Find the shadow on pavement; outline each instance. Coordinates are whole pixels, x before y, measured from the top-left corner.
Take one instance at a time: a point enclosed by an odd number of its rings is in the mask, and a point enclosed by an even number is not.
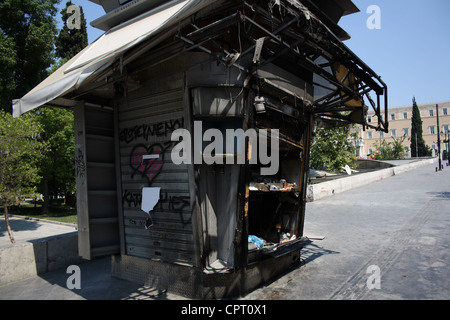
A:
[[[80,280],[81,289],[68,289],[68,282],[73,283],[71,277],[74,273],[66,271],[69,269],[61,269],[38,276],[47,282],[53,287],[57,286],[60,287],[60,291],[71,291],[72,295],[78,295],[79,299],[94,300],[175,300],[179,297],[173,296],[169,296],[166,291],[162,291],[155,288],[148,287],[117,278],[111,277],[111,257],[107,257],[82,263],[78,265],[80,268]],[[61,299],[56,296],[48,297],[50,299]],[[70,299],[78,299],[76,296]]]
[[[39,224],[35,221],[29,220],[16,219],[12,219],[11,216],[9,220],[12,232],[25,231],[33,231],[37,229]],[[0,219],[0,237],[4,236],[8,236],[5,219],[4,218],[2,213],[2,217]]]

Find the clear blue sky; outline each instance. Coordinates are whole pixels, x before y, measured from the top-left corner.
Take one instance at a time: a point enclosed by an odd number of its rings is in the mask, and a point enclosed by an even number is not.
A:
[[[362,12],[341,18],[340,24],[353,38],[344,43],[379,75],[388,86],[390,107],[412,105],[412,99],[415,95],[418,104],[446,101],[450,101],[450,0],[352,0]],[[87,0],[71,0],[74,4],[82,6],[88,23],[89,44],[103,34],[103,31],[90,27],[89,23],[104,14],[103,8]],[[369,30],[366,23],[371,15],[366,9],[371,5],[377,5],[381,12],[381,29]],[[60,8],[64,8],[66,0],[61,0]]]
[[[345,44],[379,75],[388,86],[389,92],[389,103],[391,107],[411,105],[414,95],[418,104],[446,101],[450,101],[450,0],[352,0],[362,12],[344,17],[339,24],[353,37]],[[371,5],[377,5],[381,12],[381,30],[371,30],[367,28],[366,21],[372,15],[367,13],[367,8]]]

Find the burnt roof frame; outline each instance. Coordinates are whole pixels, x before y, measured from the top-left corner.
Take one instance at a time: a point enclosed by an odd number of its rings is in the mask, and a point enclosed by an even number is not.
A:
[[[311,71],[327,81],[331,87],[326,87],[317,83],[312,84],[322,86],[331,92],[326,97],[322,97],[311,103],[304,101],[306,105],[310,104],[317,118],[334,111],[338,119],[343,109],[352,111],[352,107],[342,108],[346,102],[356,97],[363,99],[373,90],[377,96],[377,105],[369,98],[369,104],[377,115],[381,115],[381,96],[384,96],[384,104],[386,116],[388,111],[387,87],[378,75],[363,62],[349,49],[342,42],[330,29],[309,11],[308,16],[296,6],[301,2],[292,0],[278,1],[285,14],[282,20],[260,6],[264,1],[245,0],[239,4],[227,5],[218,10],[211,10],[204,14],[191,16],[188,20],[181,23],[173,39],[179,41],[180,46],[176,46],[170,56],[174,57],[188,51],[199,50],[209,54],[211,58],[230,67],[235,67],[244,72],[248,75],[243,84],[246,87],[251,80],[258,79],[255,69],[266,64],[289,57],[296,64],[300,67]],[[245,38],[253,43],[232,59],[229,52],[222,47],[216,40],[237,25],[241,29]],[[254,52],[259,39],[253,38],[249,31],[253,28],[264,34],[264,43],[261,54],[261,60],[251,64],[244,62],[242,58]],[[325,69],[337,61],[349,69],[346,75],[340,82],[333,73]],[[379,116],[380,121],[376,127],[362,120],[363,128],[368,127],[388,132],[388,116],[383,119]],[[342,82],[351,75],[357,80],[349,86]],[[309,30],[298,30],[298,26],[306,24],[310,26]],[[260,25],[255,19],[265,19],[267,26]],[[319,57],[325,58],[326,63],[316,63]],[[156,65],[158,61],[153,60],[151,65]],[[211,46],[219,50],[211,50]]]

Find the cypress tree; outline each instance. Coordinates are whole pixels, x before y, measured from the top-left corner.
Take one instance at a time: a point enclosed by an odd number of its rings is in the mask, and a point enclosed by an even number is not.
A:
[[[57,57],[61,58],[64,62],[68,60],[77,54],[88,45],[88,39],[86,23],[82,7],[77,5],[80,11],[80,28],[70,28],[68,21],[73,13],[67,10],[69,7],[73,5],[71,1],[68,1],[65,8],[61,11],[62,19],[64,23],[63,27],[60,32],[56,40],[56,53]]]
[[[422,122],[419,108],[418,108],[415,97],[413,99],[413,110],[411,132],[411,143],[410,147],[411,151],[411,157],[423,157],[429,155],[429,148],[425,144],[423,137],[423,133]]]

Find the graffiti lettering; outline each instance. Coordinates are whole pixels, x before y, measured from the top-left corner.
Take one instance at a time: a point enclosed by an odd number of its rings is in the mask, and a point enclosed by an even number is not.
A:
[[[158,205],[154,208],[158,207],[159,211],[164,212],[164,209],[162,205],[164,203],[169,203],[169,211],[181,212],[186,206],[190,207],[190,197],[188,196],[172,196],[167,194],[169,193],[165,192],[161,192],[161,196]]]
[[[125,190],[122,199],[122,205],[124,206],[126,202],[128,206],[129,207],[140,207],[142,200],[142,195],[141,191],[131,191]]]
[[[180,213],[180,221],[185,225],[189,224],[192,220],[192,216],[186,221],[185,221],[182,210],[186,207],[190,207],[190,197],[188,196],[169,196],[167,192],[164,193],[166,194],[162,195],[161,194],[160,200],[158,204],[155,208],[155,210],[157,206],[158,208],[161,212],[164,212],[164,209],[162,205],[165,201],[169,203],[169,211],[176,212]]]
[[[77,152],[75,159],[75,165],[76,173],[76,177],[80,178],[84,178],[86,173],[86,163],[85,163],[83,151],[80,149],[78,149]]]
[[[184,127],[184,118],[179,119],[174,119],[167,121],[157,123],[153,124],[148,124],[138,125],[131,128],[127,128],[120,131],[119,138],[120,142],[123,142],[128,144],[137,139],[142,138],[146,141],[148,141],[150,137],[157,136],[165,136],[170,133],[176,130]]]
[[[138,220],[132,219],[128,219],[128,221],[129,225],[139,227],[144,227],[145,225],[145,220]]]
[[[188,196],[169,195],[169,192],[161,192],[160,200],[159,200],[158,204],[154,207],[154,211],[163,212],[176,212],[180,214],[180,221],[185,225],[191,222],[191,216],[187,221],[184,219],[183,212],[186,208],[190,208],[190,197]],[[124,207],[127,206],[130,208],[140,208],[142,200],[142,194],[140,190],[125,190],[122,197],[122,203]]]

